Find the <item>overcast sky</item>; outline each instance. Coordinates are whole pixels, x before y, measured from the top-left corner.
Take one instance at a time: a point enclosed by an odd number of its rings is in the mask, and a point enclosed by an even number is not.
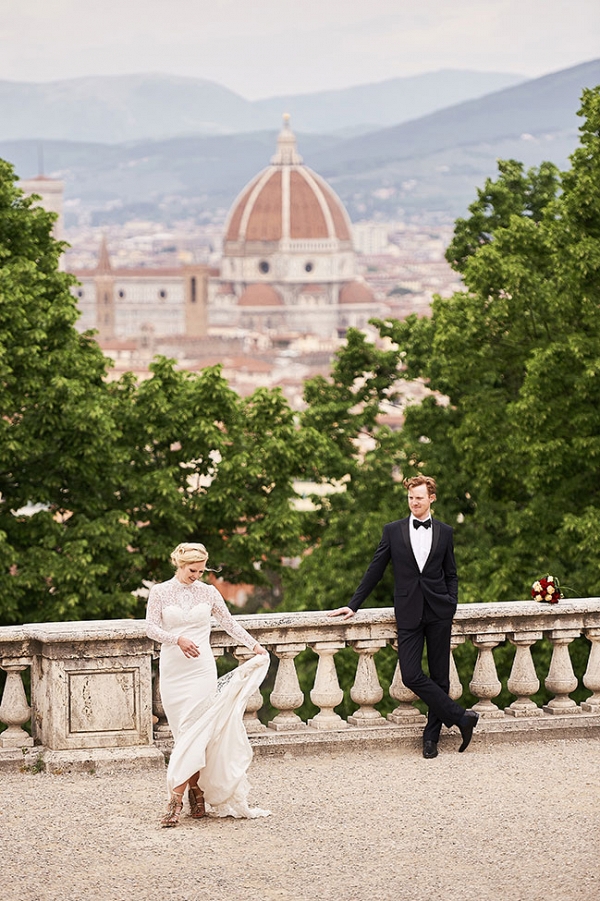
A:
[[[248,99],[337,88],[448,68],[510,72],[536,77],[600,57],[600,0],[0,0],[0,79],[19,81],[47,81],[81,76],[157,72],[208,79],[220,83]]]

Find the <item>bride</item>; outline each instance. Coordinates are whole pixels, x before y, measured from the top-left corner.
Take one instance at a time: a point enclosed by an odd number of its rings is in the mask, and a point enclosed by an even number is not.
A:
[[[181,543],[171,553],[171,561],[176,568],[175,577],[165,582],[153,585],[149,593],[146,620],[148,637],[161,643],[160,662],[160,688],[162,703],[175,741],[167,772],[167,786],[170,796],[168,810],[160,822],[164,828],[178,825],[187,785],[191,817],[216,816],[252,817],[269,815],[269,811],[248,807],[249,784],[245,775],[252,758],[252,751],[243,723],[246,702],[265,678],[269,664],[269,654],[231,615],[222,596],[216,588],[200,581],[206,567],[208,552],[201,543]],[[215,661],[210,646],[211,615],[240,644],[255,652],[256,656],[218,680]]]

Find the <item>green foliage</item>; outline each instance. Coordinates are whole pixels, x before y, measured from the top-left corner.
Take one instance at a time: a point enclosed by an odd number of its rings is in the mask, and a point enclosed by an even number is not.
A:
[[[381,351],[368,342],[362,333],[349,329],[347,343],[339,352],[329,381],[320,377],[306,383],[305,390],[307,408],[301,419],[302,429],[314,430],[328,439],[315,459],[315,479],[334,483],[333,493],[313,495],[314,511],[304,517],[304,536],[309,550],[298,569],[287,569],[282,573],[285,595],[283,607],[287,609],[326,609],[347,603],[356,586],[356,575],[376,547],[384,523],[397,516],[398,505],[405,505],[405,492],[401,485],[394,482],[392,474],[400,463],[398,435],[385,428],[374,428],[382,399],[393,399],[400,357],[397,351]],[[389,604],[392,577],[390,573],[373,594],[372,602],[381,607]],[[373,448],[359,453],[361,437],[366,437]]]
[[[523,164],[514,160],[498,160],[498,169],[500,177],[497,181],[487,178],[483,189],[477,189],[477,200],[469,206],[470,217],[466,219],[459,218],[456,222],[454,236],[447,250],[446,256],[453,268],[462,273],[469,259],[485,245],[491,243],[500,229],[509,228],[513,215],[537,223],[542,221],[548,206],[555,199],[559,184],[559,172],[552,163],[545,162],[537,169],[532,167],[525,174]]]
[[[213,565],[221,564],[226,578],[268,586],[277,578],[282,558],[299,554],[305,523],[291,503],[294,479],[315,477],[315,461],[328,456],[328,441],[313,425],[300,429],[281,392],[260,389],[247,399],[239,398],[226,384],[217,366],[196,375],[177,371],[172,361],[160,357],[153,364],[151,378],[139,383],[130,373],[113,383],[106,379],[106,362],[92,335],[80,335],[74,328],[78,313],[70,289],[74,279],[57,268],[63,247],[50,236],[54,218],[16,190],[12,168],[0,161],[0,623],[142,616],[145,604],[134,593],[144,581],[170,577],[169,553],[179,541],[198,540],[207,544]]]
[[[328,383],[324,378],[307,384],[305,397],[310,408],[302,419],[331,437],[336,452],[319,460],[324,478],[341,480],[344,491],[315,499],[315,512],[307,517],[307,532],[316,538],[297,570],[284,574],[287,609],[326,608],[346,605],[369,562],[384,523],[407,514],[400,478],[421,472],[436,476],[440,488],[434,514],[454,525],[461,602],[527,599],[532,581],[547,571],[557,575],[571,596],[600,595],[600,467],[600,87],[583,93],[581,139],[568,172],[559,173],[550,162],[526,171],[518,161],[500,161],[498,179],[487,181],[464,220],[459,220],[446,258],[463,277],[465,288],[448,299],[435,298],[430,317],[375,323],[393,350],[377,351],[352,332]],[[392,435],[375,424],[376,405],[393,394],[396,379],[422,380],[433,392],[420,403],[406,407],[403,431]],[[514,650],[508,643],[495,652],[503,687],[502,703],[509,701],[506,684]],[[474,649],[466,644],[455,652],[463,684],[467,685],[474,662]],[[381,582],[369,602],[389,606],[391,582]],[[534,649],[536,663],[545,676],[550,662],[545,642]],[[571,653],[580,676],[587,649],[578,641]],[[368,452],[359,452],[366,435],[370,440]]]
[[[553,571],[578,595],[596,595],[600,589],[600,569],[592,550],[600,538],[598,459],[600,451],[600,245],[597,238],[600,232],[600,89],[584,92],[582,144],[572,157],[572,169],[561,176],[549,164],[527,173],[514,160],[501,164],[498,182],[488,182],[471,208],[471,219],[459,221],[447,256],[462,274],[467,289],[446,300],[435,299],[430,320],[382,323],[381,332],[393,340],[405,355],[405,378],[422,377],[438,395],[407,411],[403,433],[406,458],[415,469],[436,474],[442,488],[436,510],[455,525],[462,601],[527,598],[530,584],[542,572]]]
[[[115,457],[113,439],[115,424],[105,380],[106,363],[97,345],[87,336],[79,335],[73,327],[78,314],[69,289],[74,279],[57,268],[63,246],[50,237],[54,218],[14,188],[12,168],[0,160],[0,562],[2,570],[1,622],[17,622],[27,618],[69,619],[95,615],[99,597],[94,585],[109,569],[117,545],[127,544],[127,528],[107,503]],[[110,603],[121,608],[123,599],[114,593]]]

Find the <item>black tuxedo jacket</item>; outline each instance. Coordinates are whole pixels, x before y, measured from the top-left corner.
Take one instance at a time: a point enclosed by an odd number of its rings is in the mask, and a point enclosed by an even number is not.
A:
[[[433,612],[441,619],[452,619],[456,610],[458,595],[458,580],[453,545],[453,529],[445,523],[432,519],[432,547],[422,572],[418,568],[409,537],[410,517],[385,524],[379,545],[368,568],[348,605],[352,610],[357,610],[381,579],[391,559],[394,575],[394,607],[398,628],[415,628],[420,624],[425,600]]]

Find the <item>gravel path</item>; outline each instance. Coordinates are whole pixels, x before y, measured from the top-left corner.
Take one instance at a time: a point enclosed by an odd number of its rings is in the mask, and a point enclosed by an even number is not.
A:
[[[253,788],[251,802],[273,810],[270,818],[247,821],[182,818],[179,828],[166,830],[157,826],[165,804],[164,777],[160,772],[89,775],[0,774],[0,813],[1,819],[0,896],[3,901],[334,901],[531,901],[596,901],[600,896],[600,739],[478,746],[459,756],[454,743],[442,745],[439,758],[428,762],[412,749],[354,751],[310,756],[256,757],[249,772]]]

